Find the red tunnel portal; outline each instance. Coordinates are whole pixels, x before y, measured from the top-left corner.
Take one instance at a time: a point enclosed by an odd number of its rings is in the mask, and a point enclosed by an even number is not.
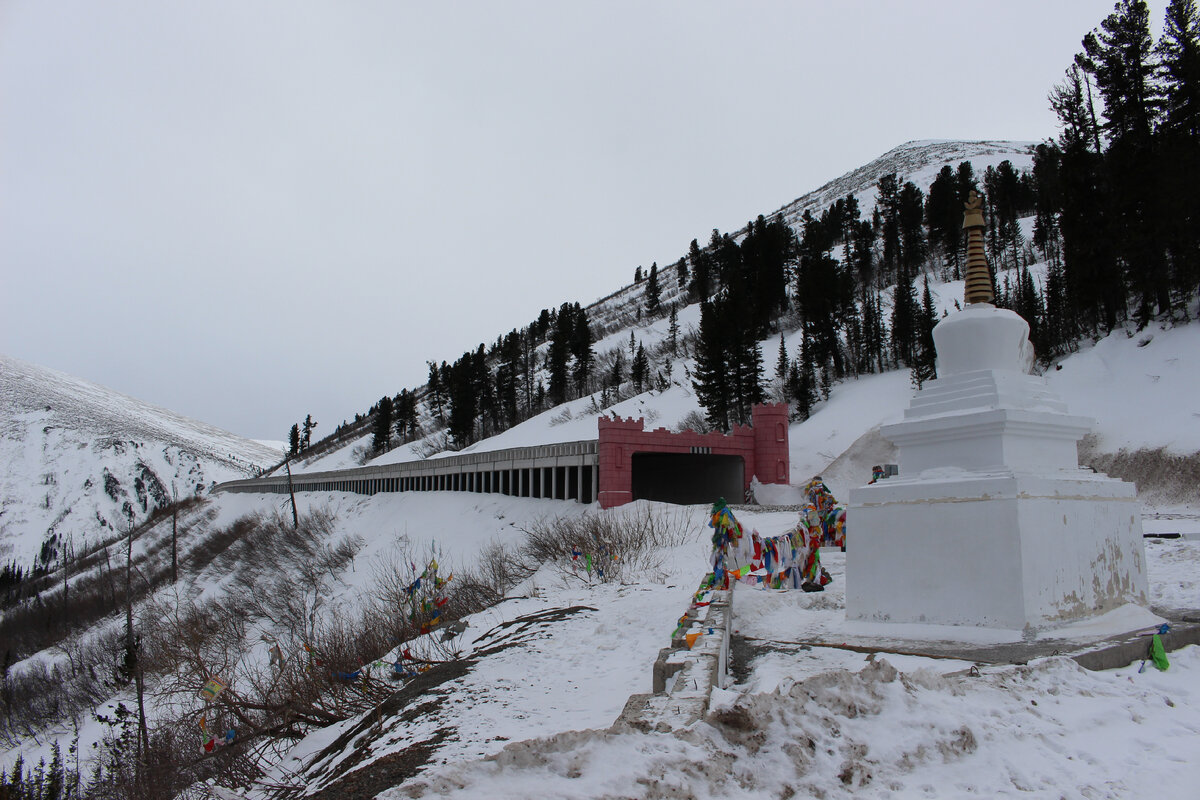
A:
[[[756,477],[760,483],[785,484],[789,481],[788,409],[786,404],[760,404],[752,408],[752,426],[737,425],[730,434],[685,432],[673,433],[664,428],[645,432],[643,419],[612,419],[601,417],[598,421],[599,504],[603,508],[613,508],[640,498],[680,503],[710,503],[719,495],[731,502],[741,502],[748,494],[752,479]],[[741,491],[743,495],[730,497],[731,489]]]

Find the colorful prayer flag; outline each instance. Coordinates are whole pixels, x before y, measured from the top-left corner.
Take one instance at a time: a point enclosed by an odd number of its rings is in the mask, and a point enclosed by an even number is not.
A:
[[[204,697],[206,701],[210,701],[214,699],[226,688],[226,684],[214,677],[209,680],[200,691],[200,695]]]

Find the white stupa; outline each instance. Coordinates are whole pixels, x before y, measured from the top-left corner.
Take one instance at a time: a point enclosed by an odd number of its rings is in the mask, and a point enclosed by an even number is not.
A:
[[[1042,378],[1028,374],[1034,360],[1026,322],[1012,311],[995,308],[983,245],[983,214],[974,191],[963,223],[968,232],[967,307],[943,319],[934,329],[938,376],[915,395],[901,422],[882,427],[881,433],[899,447],[899,475],[851,491],[848,524],[846,607],[848,620],[964,626],[1021,631],[1026,637],[1131,605],[1147,606],[1147,585],[1140,510],[1133,485],[1078,467],[1077,442],[1089,431],[1091,420],[1071,415]]]

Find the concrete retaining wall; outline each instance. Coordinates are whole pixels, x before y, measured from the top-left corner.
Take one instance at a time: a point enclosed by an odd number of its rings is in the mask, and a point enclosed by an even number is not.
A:
[[[613,726],[612,730],[668,731],[687,727],[704,717],[708,710],[713,687],[725,687],[727,679],[732,617],[732,591],[712,591],[710,605],[689,608],[676,635],[672,638],[670,646],[661,650],[653,666],[653,694],[633,694]],[[701,633],[689,648],[687,641],[687,633]]]

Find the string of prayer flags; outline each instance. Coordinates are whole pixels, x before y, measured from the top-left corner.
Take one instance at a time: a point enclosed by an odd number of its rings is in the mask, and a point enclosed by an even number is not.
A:
[[[213,700],[226,688],[226,684],[217,678],[215,677],[209,679],[200,691],[200,695],[207,701]]]
[[[714,578],[713,588],[729,589],[731,580],[740,576],[729,574],[735,570],[740,571],[741,565],[747,561],[750,555],[744,529],[734,516],[723,498],[719,498],[712,506],[709,525],[714,531],[712,538],[713,549],[711,560]]]
[[[808,503],[816,512],[816,522],[821,528],[823,543],[842,547],[845,543],[846,519],[846,508],[839,504],[820,476],[815,476],[803,487],[808,499]]]
[[[811,502],[801,510],[799,524],[792,530],[779,536],[763,537],[754,529],[747,534],[723,500],[719,499],[713,506],[710,525],[714,530],[711,562],[713,571],[702,586],[717,589],[730,589],[735,582],[744,582],[764,588],[821,591],[832,579],[820,564],[819,549],[831,529],[835,536],[844,536],[844,511],[837,506],[824,514]],[[809,484],[814,497],[825,497],[820,501],[828,507],[833,497],[818,478]],[[833,520],[833,528],[827,526],[827,520]],[[693,603],[700,599],[698,592]]]

